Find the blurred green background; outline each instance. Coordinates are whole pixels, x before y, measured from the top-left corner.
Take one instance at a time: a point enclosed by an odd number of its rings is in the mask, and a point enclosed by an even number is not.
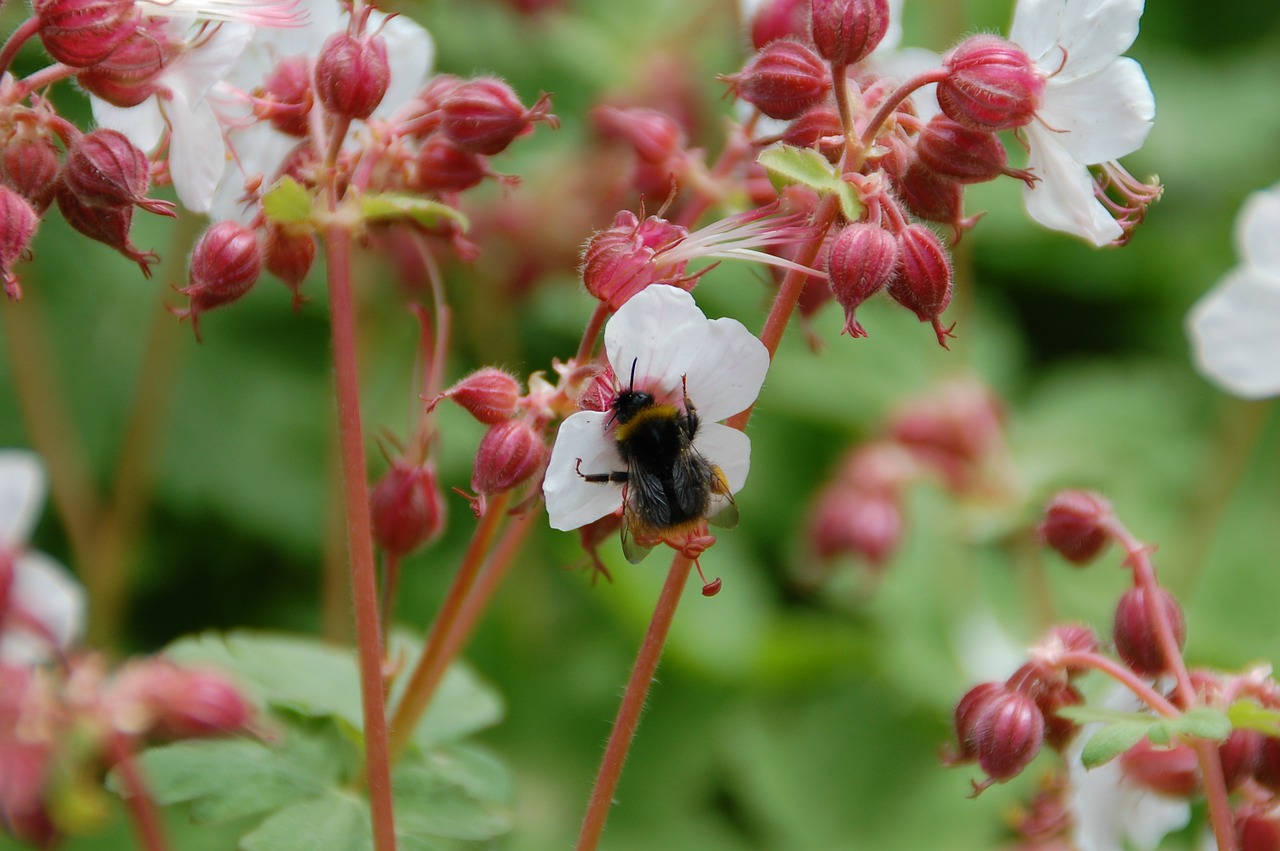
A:
[[[1190,662],[1230,668],[1280,657],[1280,572],[1274,545],[1280,513],[1280,426],[1272,404],[1231,401],[1192,370],[1182,321],[1191,303],[1235,262],[1231,224],[1245,194],[1280,181],[1280,7],[1271,0],[1152,1],[1131,54],[1145,66],[1159,109],[1148,144],[1125,163],[1136,176],[1158,172],[1167,191],[1126,249],[1098,251],[1028,222],[1014,180],[973,190],[965,209],[990,211],[960,247],[957,343],[946,353],[912,316],[884,301],[859,311],[869,339],[837,337],[842,317],[832,304],[814,320],[826,349],[815,355],[794,327],[774,364],[752,423],[753,475],[738,500],[743,522],[703,559],[708,575],[724,578],[718,598],[685,598],[601,847],[608,849],[987,849],[1007,842],[1006,815],[1035,788],[1041,762],[1019,780],[968,801],[970,769],[943,769],[937,760],[955,699],[986,670],[965,648],[976,625],[995,623],[1018,646],[1036,639],[1045,611],[1109,628],[1111,608],[1126,579],[1114,552],[1086,572],[1028,556],[1021,530],[1056,486],[1089,486],[1106,494],[1139,538],[1160,544],[1157,564],[1188,610]],[[322,275],[305,287],[311,301],[295,316],[286,289],[267,277],[238,305],[203,317],[203,345],[156,306],[182,301],[165,287],[180,276],[182,233],[140,213],[133,240],[166,256],[156,279],[48,217],[22,274],[26,300],[0,306],[0,446],[67,445],[19,404],[21,381],[42,398],[60,398],[100,487],[114,476],[138,388],[147,388],[153,479],[146,497],[141,548],[130,556],[118,653],[154,651],[181,634],[242,626],[319,633],[322,561],[331,538],[332,392]],[[495,0],[396,4],[434,32],[442,72],[501,74],[527,101],[548,90],[563,128],[539,130],[494,164],[525,182],[469,201],[486,254],[476,266],[451,265],[447,285],[459,315],[451,377],[493,363],[525,376],[571,354],[593,305],[575,281],[573,249],[607,221],[582,215],[575,161],[592,143],[584,112],[605,95],[637,102],[680,81],[700,106],[698,144],[717,151],[729,106],[714,75],[737,71],[747,48],[729,2],[577,0],[525,19]],[[508,719],[485,737],[515,773],[514,830],[499,847],[515,851],[570,848],[618,698],[664,574],[662,557],[628,567],[611,540],[604,548],[616,581],[590,586],[576,536],[537,529],[466,655],[507,698]],[[979,376],[1002,397],[1023,499],[1011,505],[961,505],[927,484],[910,492],[906,542],[877,583],[854,561],[839,563],[824,591],[803,592],[793,579],[807,561],[804,528],[813,497],[850,444],[874,435],[892,405],[954,376]],[[360,261],[365,432],[405,434],[413,409],[415,324],[388,267],[372,256]],[[451,494],[446,538],[407,561],[397,619],[418,630],[427,627],[474,525],[464,500]],[[992,0],[907,0],[906,42],[941,50],[966,32],[1007,29],[1010,5]],[[725,263],[697,288],[702,308],[759,327],[772,289],[759,271]],[[442,484],[466,489],[480,427],[448,405],[442,411]],[[71,561],[57,510],[46,511],[35,544]],[[87,112],[69,90],[60,96],[69,112]],[[531,252],[539,253],[534,280],[521,276]],[[372,472],[385,466],[371,439]],[[114,832],[99,847],[128,847]]]

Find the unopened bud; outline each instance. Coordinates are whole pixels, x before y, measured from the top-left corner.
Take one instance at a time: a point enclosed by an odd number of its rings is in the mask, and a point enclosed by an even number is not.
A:
[[[1077,565],[1087,564],[1099,556],[1111,540],[1109,522],[1113,515],[1111,504],[1097,493],[1068,489],[1057,494],[1045,509],[1044,517],[1037,530],[1040,537],[1066,560]]]
[[[937,174],[959,183],[969,184],[989,181],[1009,172],[1007,152],[998,138],[990,131],[975,129],[960,123],[944,115],[935,115],[917,137],[916,151],[921,163]]]
[[[181,676],[174,681],[157,717],[156,733],[167,737],[181,739],[225,734],[243,730],[249,723],[253,715],[253,709],[239,688],[224,676],[211,671],[181,670]]]
[[[295,311],[303,300],[300,288],[313,264],[317,249],[315,238],[309,230],[294,230],[284,226],[276,225],[268,229],[263,250],[263,259],[266,270],[284,282],[293,294],[293,304]]]
[[[822,99],[830,89],[831,83],[827,65],[811,49],[796,41],[780,40],[768,44],[737,74],[727,78],[737,96],[756,107],[763,114],[775,119],[788,120],[795,118]]]
[[[1199,788],[1199,766],[1197,754],[1189,745],[1181,742],[1170,747],[1156,747],[1149,740],[1144,738],[1124,752],[1119,759],[1123,776],[1128,782],[1161,794],[1176,797],[1188,797]]]
[[[52,202],[59,165],[58,153],[49,138],[42,134],[21,129],[6,142],[0,155],[0,173],[5,183],[28,201],[37,215],[42,215]]]
[[[812,37],[820,55],[834,65],[848,65],[861,61],[877,47],[886,34],[890,21],[889,0],[812,0],[811,27]]]
[[[412,188],[423,193],[460,192],[477,185],[491,173],[483,157],[460,147],[445,136],[433,135],[424,141],[415,159],[415,171],[411,181]]]
[[[979,720],[983,715],[986,705],[992,698],[1007,691],[1004,685],[996,682],[984,682],[970,689],[962,698],[954,709],[953,720],[958,746],[953,762],[967,762],[977,759],[977,736]]]
[[[11,271],[14,265],[27,255],[29,246],[39,223],[39,217],[25,198],[7,186],[0,184],[0,284],[9,300],[16,301],[21,298],[21,289],[17,278]]]
[[[831,243],[828,256],[827,269],[832,293],[845,312],[846,322],[843,331],[853,337],[864,337],[868,334],[855,317],[857,307],[888,284],[898,269],[899,255],[899,243],[896,235],[877,225],[857,221],[843,228]]]
[[[786,38],[799,38],[808,36],[809,8],[809,0],[765,0],[756,11],[752,19],[750,27],[752,44],[755,50],[759,50],[774,40]]]
[[[1033,699],[1020,691],[1003,689],[983,703],[976,720],[973,744],[979,764],[992,781],[1004,781],[1020,774],[1038,753],[1045,739],[1044,717]]]
[[[135,204],[151,212],[171,216],[175,215],[172,203],[146,198],[150,177],[149,164],[145,154],[119,131],[101,128],[76,138],[69,147],[63,174],[63,183],[86,205],[104,207],[127,207]]]
[[[267,104],[255,105],[255,114],[269,120],[273,127],[287,135],[306,138],[310,131],[309,114],[314,101],[311,72],[307,56],[294,56],[282,60],[272,69],[263,82],[262,95]]]
[[[661,271],[664,278],[680,279],[684,267],[660,270],[656,261],[657,252],[679,242],[688,235],[687,229],[672,224],[663,219],[651,216],[640,222],[631,211],[619,211],[610,228],[596,233],[591,237],[584,251],[581,269],[582,280],[588,292],[615,310],[643,289],[658,280]]]
[[[382,101],[390,80],[390,71],[385,40],[378,35],[357,37],[343,31],[330,36],[325,42],[316,61],[315,80],[317,96],[327,110],[337,116],[350,119],[367,119]]]
[[[981,214],[967,217],[963,214],[964,188],[960,183],[935,172],[923,164],[918,157],[912,157],[905,172],[895,180],[894,187],[901,201],[912,214],[922,220],[951,225],[956,241],[979,220]]]
[[[134,210],[134,206],[93,206],[85,204],[62,180],[56,184],[55,197],[59,211],[65,221],[80,233],[115,249],[127,258],[138,264],[144,277],[150,277],[152,273],[151,266],[160,260],[155,253],[142,251],[132,244],[129,234]]]
[[[510,419],[491,426],[482,439],[476,457],[471,484],[474,491],[482,495],[496,494],[510,490],[539,472],[545,461],[546,447],[540,435],[527,423],[520,419]]]
[[[891,280],[888,289],[890,295],[899,303],[913,312],[921,322],[931,322],[939,342],[945,349],[950,330],[942,327],[940,317],[950,303],[953,291],[953,275],[949,254],[939,238],[927,227],[913,223],[902,230],[899,236],[900,245],[898,274]]]
[[[434,467],[429,464],[413,465],[397,460],[369,493],[373,537],[378,546],[388,554],[398,557],[403,557],[434,539],[444,527],[444,508]]]
[[[198,320],[200,313],[234,302],[246,294],[258,279],[262,270],[262,257],[255,232],[234,221],[224,220],[214,224],[201,235],[194,248],[189,265],[189,285],[179,291],[190,298],[189,308],[172,311],[180,318],[190,317],[199,340]]]
[[[820,104],[809,108],[788,124],[781,137],[782,141],[793,146],[805,148],[815,148],[832,162],[837,162],[845,148],[845,136],[838,112],[830,106]]]
[[[1169,672],[1171,661],[1167,658],[1160,640],[1157,625],[1149,610],[1146,588],[1136,587],[1126,592],[1119,601],[1115,615],[1113,638],[1118,655],[1131,669],[1140,674],[1154,676]],[[1169,624],[1178,649],[1185,645],[1186,631],[1185,616],[1175,598],[1163,588],[1156,588],[1157,602],[1161,609],[1161,615]]]
[[[1045,743],[1051,748],[1059,752],[1063,752],[1079,732],[1080,728],[1076,722],[1059,714],[1057,710],[1085,704],[1083,696],[1076,687],[1061,681],[1051,681],[1033,697],[1044,718],[1045,726]]]
[[[603,137],[620,139],[626,142],[633,148],[640,159],[650,164],[662,164],[682,152],[685,144],[684,132],[676,120],[667,114],[654,109],[634,108],[621,109],[605,106],[592,109],[591,116],[597,129]]]
[[[828,489],[819,500],[810,532],[811,543],[819,558],[830,558],[843,553],[863,558],[872,568],[882,568],[896,551],[902,539],[903,524],[901,508],[893,495],[838,484]]]
[[[156,80],[178,53],[179,48],[170,37],[167,22],[160,19],[142,21],[127,38],[104,60],[82,70],[76,77],[78,83],[85,89],[108,103],[123,108],[132,108],[158,92]]]
[[[445,134],[460,147],[481,155],[492,156],[502,152],[519,136],[531,131],[533,122],[542,121],[553,127],[558,127],[558,119],[549,113],[550,98],[545,93],[527,110],[509,85],[495,78],[481,78],[462,83],[453,88],[441,105],[443,116],[441,127]]]
[[[485,367],[460,380],[444,394],[482,423],[495,425],[511,418],[517,410],[521,387],[515,377],[497,368]]]
[[[1054,625],[1043,644],[1054,655],[1069,653],[1093,654],[1100,650],[1100,641],[1092,628],[1079,624]],[[1073,678],[1089,670],[1086,666],[1070,664],[1063,667],[1068,677]]]
[[[1227,789],[1232,792],[1248,779],[1254,776],[1260,763],[1265,736],[1258,731],[1246,729],[1234,729],[1219,746],[1219,756]]]
[[[994,35],[976,35],[965,40],[948,54],[943,63],[951,73],[937,85],[937,99],[944,114],[960,123],[979,130],[994,131],[1017,128],[1031,122],[1040,106],[1045,84],[1030,58],[1020,47]]]
[[[56,61],[75,68],[87,67],[108,58],[120,43],[131,34],[140,18],[136,5],[130,0],[43,0],[34,4],[39,26],[39,36],[46,50]]]

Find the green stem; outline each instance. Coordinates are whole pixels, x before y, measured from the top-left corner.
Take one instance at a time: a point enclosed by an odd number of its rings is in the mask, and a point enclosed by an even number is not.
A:
[[[630,676],[594,785],[576,846],[576,851],[595,851],[601,838],[623,767],[638,726],[640,717],[681,596],[687,581],[693,561],[678,554],[673,561]]]
[[[334,363],[335,367],[345,511],[361,685],[367,776],[375,851],[394,851],[396,845],[386,718],[383,693],[382,652],[377,595],[377,583],[368,503],[366,462],[361,422],[351,281],[351,233],[336,223],[325,228]]]

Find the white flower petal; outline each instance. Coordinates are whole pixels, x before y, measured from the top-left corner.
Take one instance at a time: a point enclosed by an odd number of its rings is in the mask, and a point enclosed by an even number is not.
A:
[[[1198,301],[1188,316],[1188,328],[1197,365],[1200,371],[1233,394],[1246,398],[1262,398],[1280,394],[1280,288],[1274,279],[1245,267],[1239,267],[1231,272],[1212,290]]]
[[[1252,193],[1243,206],[1236,223],[1236,240],[1240,256],[1245,263],[1268,273],[1280,282],[1280,226],[1280,184],[1271,189]]]
[[[22,450],[5,450],[0,453],[0,547],[14,551],[25,545],[45,502],[47,485],[43,464],[35,453]]]
[[[11,604],[41,623],[53,637],[59,649],[67,649],[82,634],[86,607],[85,593],[79,583],[56,561],[40,553],[30,552],[23,554],[17,561],[11,593]],[[48,658],[46,641],[23,632],[8,630],[0,639],[0,661],[12,664],[33,664]]]
[[[161,141],[165,128],[165,123],[155,96],[150,97],[137,106],[126,108],[117,107],[90,94],[90,104],[95,123],[99,126],[117,131],[123,134],[136,146],[145,152],[153,151]]]
[[[690,362],[685,373],[687,391],[702,420],[719,421],[738,413],[752,404],[758,396],[770,364],[768,352],[764,344],[735,319],[723,318],[708,322],[703,346]]]
[[[709,461],[720,468],[726,478],[731,493],[736,493],[744,486],[750,467],[750,438],[739,430],[714,422],[706,422],[701,424],[693,442],[696,449]]]
[[[418,93],[434,63],[435,45],[428,31],[406,16],[394,16],[382,27],[381,34],[385,41],[390,69],[390,77],[387,91],[372,117],[385,118]],[[377,31],[379,13],[375,13],[370,19],[370,31]]]
[[[678,394],[682,379],[689,369],[692,360],[702,349],[707,320],[689,293],[674,286],[652,285],[626,302],[609,321],[604,333],[607,356],[621,386],[628,386],[633,365],[636,385],[647,390],[657,397]]]
[[[613,441],[605,434],[605,424],[611,415],[606,412],[583,411],[570,416],[560,425],[544,479],[543,490],[551,527],[563,531],[575,529],[618,510],[622,504],[622,489],[620,484],[586,482],[578,472],[580,458],[582,472],[586,474],[605,473],[624,470],[625,466]]]
[[[207,213],[226,167],[226,149],[221,127],[210,105],[204,102],[194,105],[190,104],[182,93],[174,91],[162,107],[171,127],[169,150],[169,168],[175,191],[185,207],[194,212]]]
[[[1119,58],[1098,73],[1059,84],[1052,83],[1046,90],[1042,106],[1037,115],[1037,121],[1054,134],[1057,141],[1080,164],[1096,164],[1117,159],[1140,148],[1151,129],[1155,113],[1154,97],[1141,66],[1133,59]]]
[[[255,28],[245,24],[222,23],[198,48],[182,53],[166,71],[162,78],[165,86],[171,90],[180,90],[190,103],[199,103],[214,85],[224,79],[236,64],[254,36]]]
[[[1107,245],[1120,237],[1123,231],[1107,210],[1095,197],[1093,180],[1086,167],[1070,156],[1056,140],[1052,131],[1033,123],[1024,128],[1030,145],[1028,166],[1041,180],[1032,188],[1023,188],[1024,202],[1030,216],[1044,226],[1079,236],[1098,246]]]
[[[1057,79],[1064,81],[1096,72],[1126,51],[1136,38],[1144,0],[1019,0],[1010,31],[1010,40],[1021,46],[1045,73],[1057,72]]]

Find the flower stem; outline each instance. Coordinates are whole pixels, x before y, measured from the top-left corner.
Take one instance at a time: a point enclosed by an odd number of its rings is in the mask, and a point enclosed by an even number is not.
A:
[[[127,792],[123,797],[126,803],[140,846],[147,851],[167,851],[168,847],[156,808],[129,745],[119,737],[113,737],[110,746],[117,770]]]
[[[409,742],[413,730],[427,709],[440,675],[435,670],[441,660],[447,658],[445,639],[453,629],[462,608],[476,581],[477,576],[511,499],[511,492],[503,492],[491,500],[475,531],[458,571],[426,639],[423,650],[412,672],[404,693],[392,716],[391,725],[390,751],[393,757],[398,756]]]
[[[680,599],[688,579],[692,561],[678,554],[673,561],[633,668],[595,781],[575,851],[595,851],[599,843],[628,752],[635,735],[643,708]]]
[[[361,685],[366,751],[366,765],[375,851],[394,851],[396,846],[390,776],[390,764],[382,678],[382,643],[379,626],[376,576],[367,491],[367,473],[361,422],[351,282],[351,234],[344,226],[334,224],[325,229],[332,332],[337,391],[338,415],[345,510]]]
[[[606,302],[601,302],[597,306],[592,315],[585,330],[577,352],[575,356],[575,364],[582,365],[589,360],[594,349],[596,341],[606,321],[610,315],[609,307]]]
[[[938,68],[917,75],[901,85],[897,90],[887,97],[873,117],[867,124],[859,141],[861,150],[865,151],[871,146],[885,124],[903,101],[916,90],[926,85],[942,81],[950,75],[946,68]]]
[[[0,75],[7,71],[22,45],[39,31],[40,23],[39,18],[33,15],[15,29],[0,49]]]

